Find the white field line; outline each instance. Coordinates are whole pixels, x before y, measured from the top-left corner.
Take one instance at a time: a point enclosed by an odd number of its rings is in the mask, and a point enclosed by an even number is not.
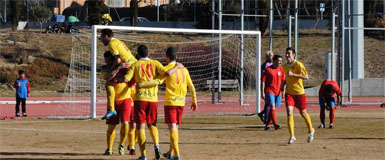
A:
[[[45,132],[50,132],[67,133],[85,133],[102,134],[106,134],[106,131],[88,131],[72,130],[54,130],[44,129],[28,128],[16,128],[4,127],[0,127],[1,130],[13,130],[24,131],[28,131]],[[119,133],[119,131],[116,132]]]
[[[26,104],[51,104],[66,103],[90,103],[89,99],[88,101],[26,101]],[[0,101],[0,104],[16,104],[16,101]],[[96,103],[105,103],[108,101],[106,100],[97,100]]]

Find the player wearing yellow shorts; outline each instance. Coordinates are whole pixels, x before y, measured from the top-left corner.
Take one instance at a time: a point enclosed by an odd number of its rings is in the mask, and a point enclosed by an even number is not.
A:
[[[110,65],[107,72],[106,77],[110,77],[112,78],[108,80],[106,84],[108,98],[107,100],[108,106],[108,110],[106,114],[102,119],[107,119],[115,115],[116,115],[116,113],[114,105],[114,99],[115,93],[113,88],[113,82],[115,77],[109,75],[114,74],[115,74],[121,69],[125,68],[129,68],[136,60],[129,49],[124,42],[121,41],[113,37],[114,35],[112,30],[110,29],[103,29],[102,31],[101,29],[101,34],[100,39],[103,43],[108,49],[112,55],[114,59],[112,65]]]
[[[296,54],[295,50],[291,48],[286,48],[286,54],[287,64],[282,65],[285,73],[286,79],[285,85],[286,85],[285,92],[286,90],[285,98],[286,104],[288,127],[290,135],[289,139],[288,144],[293,144],[296,140],[294,133],[294,124],[293,111],[294,107],[298,108],[301,115],[305,120],[306,126],[307,124],[309,134],[307,139],[308,143],[312,142],[314,138],[314,127],[313,129],[310,116],[307,112],[306,107],[306,97],[303,85],[303,80],[308,80],[309,78],[306,70],[303,64],[295,59]]]

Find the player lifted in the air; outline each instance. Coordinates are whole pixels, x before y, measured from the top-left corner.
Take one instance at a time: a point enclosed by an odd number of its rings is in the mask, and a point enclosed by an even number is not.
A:
[[[106,114],[102,119],[107,119],[117,114],[115,110],[114,103],[115,92],[114,91],[113,82],[116,77],[108,75],[111,74],[116,74],[120,69],[129,68],[136,60],[134,56],[132,54],[130,50],[126,45],[125,43],[115,38],[114,37],[113,31],[110,29],[103,29],[102,31],[101,29],[101,34],[100,39],[103,43],[108,49],[113,57],[113,61],[112,65],[109,66],[106,76],[112,77],[113,78],[108,80],[106,85],[107,91],[107,95],[108,110]]]

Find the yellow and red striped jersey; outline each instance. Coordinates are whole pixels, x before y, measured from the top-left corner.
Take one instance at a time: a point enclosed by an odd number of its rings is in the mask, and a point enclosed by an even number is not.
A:
[[[131,67],[125,76],[125,79],[130,80],[134,78],[137,84],[138,83],[147,82],[153,80],[156,76],[163,75],[167,72],[166,68],[158,61],[157,60],[153,60],[149,58],[141,58],[141,59],[131,65]],[[159,87],[155,86],[153,87],[145,88],[141,88],[137,90],[135,95],[134,98],[135,101],[140,101],[157,102],[158,98],[157,94],[158,92],[158,88]]]
[[[125,62],[130,65],[137,61],[136,60],[134,56],[132,54],[130,50],[126,45],[125,43],[115,38],[112,38],[112,39],[107,46],[109,51],[110,51],[113,56],[118,55],[122,61],[123,62]]]
[[[185,106],[185,100],[187,93],[187,86],[189,87],[190,93],[191,94],[193,103],[197,103],[195,88],[192,81],[188,71],[187,68],[181,68],[169,76],[167,77],[161,77],[160,80],[160,84],[164,82],[165,79],[166,83],[166,91],[164,101],[164,105],[171,106]],[[171,62],[166,66],[164,67],[168,70],[173,68],[176,66],[176,62]]]

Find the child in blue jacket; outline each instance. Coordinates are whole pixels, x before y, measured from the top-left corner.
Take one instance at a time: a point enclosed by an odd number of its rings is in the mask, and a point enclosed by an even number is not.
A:
[[[16,89],[16,104],[15,108],[16,112],[16,117],[20,117],[19,110],[20,112],[19,106],[21,102],[22,105],[22,113],[25,118],[27,116],[26,111],[26,100],[30,95],[30,85],[28,80],[25,76],[25,72],[23,70],[19,70],[19,78],[15,81],[14,86]]]

